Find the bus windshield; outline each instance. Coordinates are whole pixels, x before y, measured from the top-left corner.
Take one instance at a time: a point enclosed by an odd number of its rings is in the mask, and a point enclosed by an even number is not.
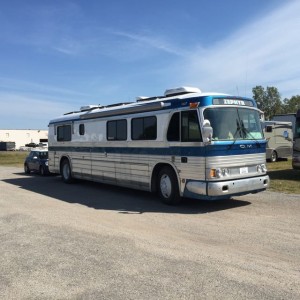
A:
[[[238,140],[236,139],[251,140],[262,139],[263,137],[262,129],[259,116],[259,112],[255,110],[246,108],[226,107],[217,107],[205,109],[204,114],[204,119],[209,120],[211,125],[213,129],[213,140]]]

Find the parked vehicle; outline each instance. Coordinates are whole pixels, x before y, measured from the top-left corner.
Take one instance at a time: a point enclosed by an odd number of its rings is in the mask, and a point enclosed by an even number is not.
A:
[[[291,122],[292,124],[292,129],[293,135],[295,138],[296,132],[296,113],[291,113],[287,114],[280,114],[274,115],[271,121],[287,122]]]
[[[294,169],[296,169],[300,170],[300,109],[299,109],[296,114],[295,131],[294,144],[293,148],[293,152],[292,165]]]
[[[272,162],[276,162],[280,158],[286,158],[292,156],[293,140],[292,123],[290,122],[264,121],[263,126],[264,134],[267,141],[266,152],[266,159]]]
[[[25,144],[25,147],[35,148],[39,146],[38,144],[31,142],[32,143]]]
[[[75,178],[84,179],[156,192],[165,204],[177,204],[181,197],[187,197],[208,200],[227,199],[233,196],[259,192],[264,190],[270,185],[266,167],[266,142],[263,135],[260,118],[261,112],[253,99],[233,96],[217,93],[202,93],[198,88],[183,87],[165,91],[164,96],[148,97],[140,97],[136,102],[115,104],[106,106],[86,106],[77,111],[66,114],[49,122],[49,168],[51,172],[61,174],[64,182],[69,183]]]
[[[48,161],[48,151],[45,149],[33,149],[26,158],[24,164],[24,170],[26,174],[29,174],[31,171],[41,173],[39,174],[44,175],[49,174]]]
[[[16,143],[14,142],[0,142],[0,151],[15,151],[16,147]]]

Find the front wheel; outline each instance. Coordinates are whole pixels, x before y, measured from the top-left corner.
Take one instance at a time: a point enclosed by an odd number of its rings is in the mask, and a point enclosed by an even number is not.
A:
[[[27,164],[24,164],[24,171],[26,174],[30,174],[30,170]]]
[[[179,203],[181,199],[179,194],[179,190],[177,178],[175,173],[172,168],[168,167],[164,167],[159,173],[158,180],[158,193],[160,197],[163,202],[169,205],[174,205]]]
[[[68,160],[66,158],[62,163],[61,169],[61,173],[63,181],[66,183],[71,183],[73,182],[73,178],[72,176],[70,164]]]
[[[272,151],[271,156],[271,162],[276,162],[278,160],[278,156],[276,151]]]

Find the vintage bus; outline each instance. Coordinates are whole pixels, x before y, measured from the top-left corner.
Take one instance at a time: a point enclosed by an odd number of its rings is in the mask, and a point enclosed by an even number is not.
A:
[[[266,167],[266,141],[263,135],[260,117],[262,113],[257,107],[253,99],[232,96],[216,93],[203,93],[197,88],[187,87],[166,90],[164,96],[150,97],[138,97],[136,101],[129,103],[120,103],[106,106],[96,105],[85,106],[78,111],[70,112],[49,122],[49,170],[54,173],[60,173],[64,182],[69,183],[76,179],[82,179],[156,192],[166,204],[177,204],[182,197],[187,197],[208,200],[226,199],[236,196],[263,191],[270,185]]]
[[[300,171],[300,109],[299,109],[296,114],[295,130],[294,141],[293,150],[292,165],[294,169],[299,169]]]

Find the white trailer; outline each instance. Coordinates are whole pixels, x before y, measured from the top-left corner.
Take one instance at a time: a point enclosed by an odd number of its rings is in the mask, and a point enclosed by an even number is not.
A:
[[[292,130],[294,137],[296,133],[296,126],[295,128],[296,122],[296,113],[290,113],[288,114],[281,114],[275,115],[273,116],[272,121],[287,122],[291,122],[292,124]]]
[[[276,162],[280,158],[286,158],[292,156],[293,142],[293,138],[292,123],[290,122],[264,121],[263,125],[263,129],[265,137],[267,141],[266,154],[266,159],[272,162]]]

